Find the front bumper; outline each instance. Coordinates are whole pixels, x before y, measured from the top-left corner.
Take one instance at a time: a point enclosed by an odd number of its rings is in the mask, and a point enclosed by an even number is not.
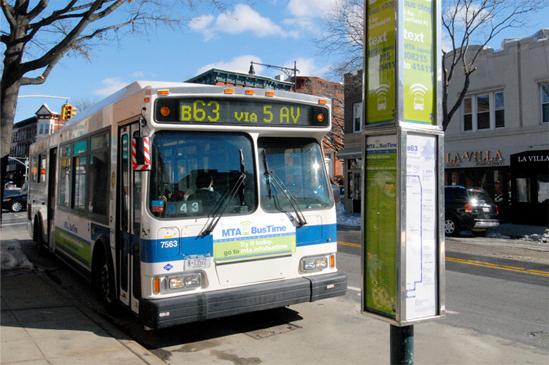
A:
[[[192,322],[275,308],[305,302],[310,302],[322,299],[344,295],[347,288],[347,275],[341,272],[325,274],[247,286],[163,299],[141,299],[139,315],[145,325],[151,328],[162,328]]]

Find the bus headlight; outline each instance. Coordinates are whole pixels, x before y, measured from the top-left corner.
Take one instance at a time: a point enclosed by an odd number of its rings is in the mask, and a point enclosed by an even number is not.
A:
[[[194,288],[201,287],[202,281],[201,273],[187,273],[185,274],[172,276],[168,277],[168,289],[173,290],[190,289]]]
[[[330,267],[332,268],[335,267],[335,259],[334,255],[325,255],[321,256],[317,256],[305,257],[301,259],[300,264],[300,272],[315,272],[322,271]]]

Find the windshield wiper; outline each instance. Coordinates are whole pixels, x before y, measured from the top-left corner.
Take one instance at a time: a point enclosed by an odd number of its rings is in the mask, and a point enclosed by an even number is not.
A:
[[[285,185],[279,177],[269,167],[265,150],[264,148],[263,152],[263,161],[265,172],[264,174],[266,179],[268,193],[269,199],[274,199],[275,205],[278,209],[282,212],[288,213],[288,215],[292,221],[297,220],[297,226],[301,227],[307,224],[306,220],[303,213],[299,207],[297,201],[295,197]],[[281,191],[288,201],[293,209],[296,216],[296,219],[292,216],[282,208],[279,202],[278,198],[277,191]]]
[[[200,234],[203,237],[209,235],[213,231],[226,210],[230,202],[235,198],[237,193],[239,193],[240,201],[240,206],[244,206],[244,193],[246,176],[245,171],[243,150],[240,148],[240,174],[236,182],[229,191],[226,192],[217,202],[214,208],[208,216],[208,220]]]

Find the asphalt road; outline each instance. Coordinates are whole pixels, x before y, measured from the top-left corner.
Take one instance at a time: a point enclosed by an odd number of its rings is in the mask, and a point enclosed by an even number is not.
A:
[[[262,354],[263,358],[285,358],[276,345],[295,346],[298,352],[300,342],[321,341],[330,338],[317,333],[317,326],[328,321],[333,322],[327,331],[343,331],[341,337],[352,328],[363,328],[364,316],[358,313],[360,298],[360,247],[356,233],[340,232],[340,251],[338,255],[338,267],[349,275],[349,289],[347,295],[340,299],[301,305],[192,324],[155,332],[148,332],[129,314],[121,313],[115,317],[106,314],[93,296],[87,282],[76,275],[58,260],[50,256],[39,256],[30,241],[24,241],[26,234],[26,213],[4,214],[3,226],[21,232],[22,247],[25,253],[38,269],[47,273],[51,279],[70,292],[82,303],[103,316],[155,354],[170,363],[194,362],[195,357],[208,351],[210,357],[240,364],[258,364],[254,356],[233,358],[232,348],[244,349],[249,354]],[[446,318],[417,326],[419,350],[432,347],[431,343],[421,345],[421,339],[435,341],[440,330],[441,343],[447,345],[453,334],[461,341],[480,341],[481,346],[475,342],[476,350],[457,344],[454,349],[461,358],[457,363],[475,363],[465,361],[467,354],[476,351],[484,353],[490,349],[486,346],[485,338],[494,338],[492,346],[527,346],[512,351],[521,359],[527,354],[546,353],[549,346],[549,265],[544,264],[549,252],[524,255],[542,257],[538,259],[520,261],[475,255],[473,250],[467,249],[452,253],[456,261],[447,261],[446,281],[447,285],[446,298],[448,312]],[[386,341],[386,327],[374,320],[365,322],[369,327],[367,334],[378,341]],[[469,242],[470,247],[482,246],[483,238],[476,238],[480,243]],[[434,348],[428,352],[441,352],[441,358],[445,353],[444,349]],[[348,353],[351,361],[362,354]],[[257,345],[249,339],[263,339]],[[337,308],[345,308],[340,314]],[[523,363],[519,360],[508,363]],[[368,354],[377,352],[373,348]],[[458,246],[466,245],[458,242]]]
[[[488,251],[501,251],[501,255],[484,256],[476,253],[486,254],[488,250],[483,250],[487,239],[483,237],[471,237],[465,242],[461,239],[446,239],[447,247],[452,249],[446,251],[446,293],[447,315],[441,322],[453,326],[472,329],[482,334],[488,334],[542,348],[549,346],[549,264],[549,250],[532,249],[526,246],[521,248],[519,243],[512,245],[512,240],[497,240],[496,244],[511,246],[505,249],[493,247]],[[360,260],[361,251],[358,232],[338,232],[340,241],[338,260],[338,267],[348,273],[350,291],[356,291],[354,300],[360,304],[361,271]],[[514,261],[501,257],[514,257]]]

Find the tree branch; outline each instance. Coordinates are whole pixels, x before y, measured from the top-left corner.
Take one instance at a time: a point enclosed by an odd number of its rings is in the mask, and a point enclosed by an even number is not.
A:
[[[55,61],[50,62],[44,71],[40,76],[32,78],[26,77],[22,77],[21,80],[21,85],[36,85],[43,84],[58,61],[59,60],[55,60]]]
[[[7,3],[6,0],[1,0],[0,5],[5,16],[11,28],[15,28],[16,24],[15,13],[14,8]]]
[[[28,13],[28,17],[29,21],[33,19],[37,16],[46,8],[48,4],[48,0],[40,0],[38,4]]]

